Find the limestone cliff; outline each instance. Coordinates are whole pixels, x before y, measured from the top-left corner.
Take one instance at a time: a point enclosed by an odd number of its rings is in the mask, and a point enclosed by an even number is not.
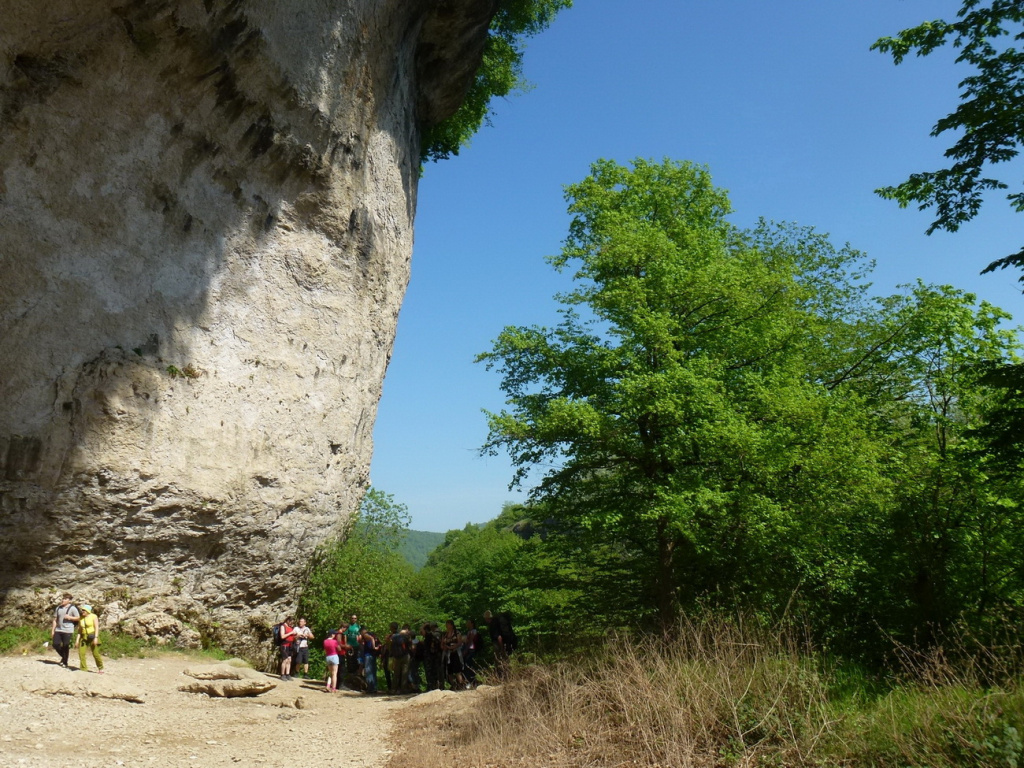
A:
[[[478,63],[493,0],[56,0],[45,3],[0,2],[0,490],[0,617],[38,620],[53,590],[72,589],[80,599],[129,605],[159,594],[165,606],[239,651],[293,598],[313,549],[353,511],[367,483],[373,421],[409,271],[421,128],[455,109]]]

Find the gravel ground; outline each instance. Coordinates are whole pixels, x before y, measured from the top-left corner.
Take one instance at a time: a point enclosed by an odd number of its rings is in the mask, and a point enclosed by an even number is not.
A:
[[[275,676],[267,676],[278,687],[256,698],[217,699],[178,691],[178,687],[194,680],[182,674],[185,669],[210,663],[174,654],[142,659],[106,660],[105,674],[60,669],[55,654],[0,657],[0,766],[60,767],[157,766],[161,768],[292,765],[304,768],[331,766],[338,768],[382,768],[391,753],[388,744],[394,711],[408,704],[408,698],[363,695],[352,692],[324,693],[322,685],[307,681],[279,682]],[[108,696],[142,697],[142,704]]]

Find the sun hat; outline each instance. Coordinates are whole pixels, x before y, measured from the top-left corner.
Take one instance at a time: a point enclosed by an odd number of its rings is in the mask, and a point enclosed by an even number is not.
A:
[[[81,608],[84,611],[91,612],[92,610],[92,606],[87,604],[86,605],[82,605]]]

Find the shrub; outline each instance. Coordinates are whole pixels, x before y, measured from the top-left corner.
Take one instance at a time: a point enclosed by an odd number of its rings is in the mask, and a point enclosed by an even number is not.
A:
[[[32,652],[37,652],[50,638],[50,633],[42,628],[34,626],[13,626],[0,629],[0,653],[5,654]]]

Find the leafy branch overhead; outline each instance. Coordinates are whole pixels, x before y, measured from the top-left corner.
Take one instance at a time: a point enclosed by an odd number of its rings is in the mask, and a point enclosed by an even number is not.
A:
[[[526,88],[527,84],[522,75],[522,64],[526,39],[546,29],[559,11],[572,6],[572,0],[504,0],[491,23],[481,66],[463,104],[455,114],[425,131],[422,139],[421,160],[437,161],[458,155],[459,151],[484,124],[489,124],[492,113],[492,100]]]
[[[959,83],[961,90],[959,107],[936,123],[930,135],[937,136],[950,131],[960,136],[944,155],[952,161],[948,168],[912,174],[904,183],[875,190],[883,197],[897,201],[902,208],[914,203],[921,210],[935,207],[936,216],[928,230],[929,234],[940,228],[954,233],[960,225],[972,219],[979,211],[986,192],[1011,189],[1009,184],[993,175],[991,167],[1015,159],[1024,143],[1024,51],[1019,46],[1024,37],[1024,5],[1017,0],[996,0],[985,5],[978,0],[965,0],[955,21],[933,20],[877,41],[871,48],[890,54],[898,65],[911,53],[925,57],[950,42],[959,52],[955,62],[972,65],[974,72]],[[1010,266],[1024,267],[1024,249],[990,263],[985,272]],[[1024,189],[1006,194],[1013,210],[1024,213]]]

